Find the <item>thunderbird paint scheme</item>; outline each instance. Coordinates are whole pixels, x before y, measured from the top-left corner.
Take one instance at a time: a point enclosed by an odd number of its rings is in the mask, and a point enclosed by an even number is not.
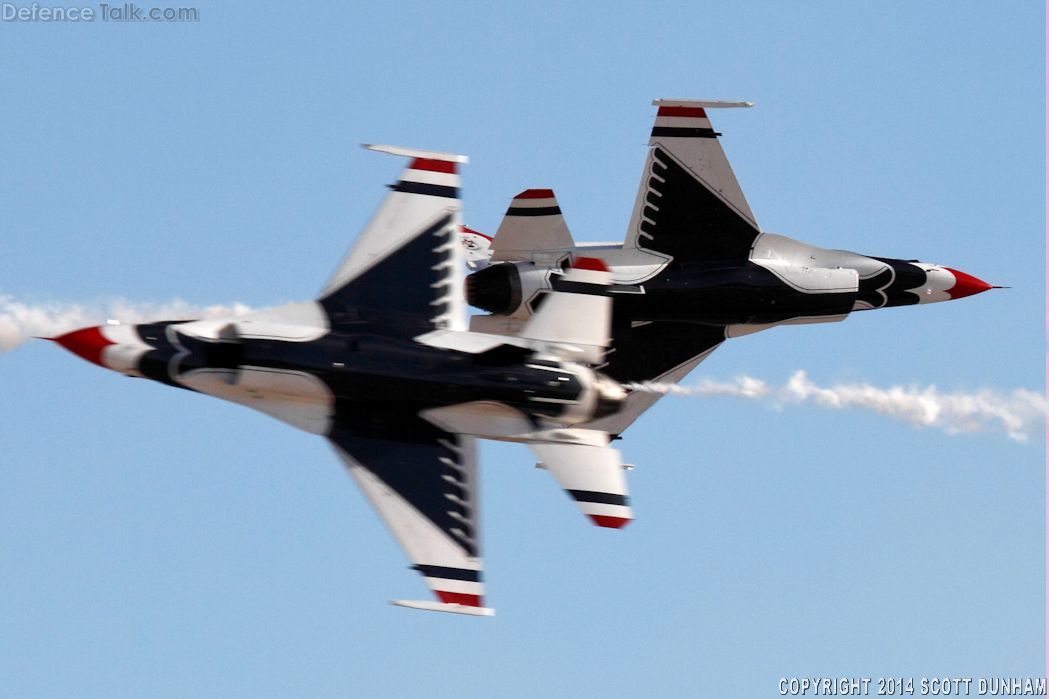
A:
[[[329,440],[348,470],[440,601],[396,601],[401,606],[478,615],[492,614],[484,605],[477,513],[476,437],[526,443],[580,509],[601,527],[620,528],[631,519],[623,465],[606,432],[587,426],[594,420],[614,414],[623,404],[627,393],[619,384],[588,367],[600,362],[610,338],[611,299],[606,295],[553,292],[547,304],[513,338],[467,331],[462,272],[464,248],[460,240],[459,164],[466,160],[461,156],[383,146],[368,147],[412,159],[317,301],[292,304],[236,318],[89,327],[54,338],[63,347],[96,364],[129,376],[142,377],[242,404]],[[599,261],[579,258],[563,277],[595,293],[611,276]]]
[[[946,301],[976,294],[994,287],[964,272],[934,264],[824,249],[760,229],[729,164],[707,114],[708,109],[750,107],[748,102],[655,100],[657,111],[635,204],[624,243],[575,245],[552,189],[529,189],[514,197],[494,238],[470,230],[465,234],[474,271],[466,280],[469,303],[492,314],[472,318],[471,329],[493,333],[515,333],[542,304],[547,290],[572,290],[572,280],[562,274],[575,255],[601,259],[614,275],[609,290],[614,300],[613,342],[605,361],[596,367],[619,382],[678,382],[726,340],[784,324],[838,322],[854,311]],[[657,393],[634,391],[624,409],[596,424],[613,434],[619,434],[660,397]]]
[[[476,438],[525,443],[583,513],[599,526],[620,529],[633,518],[621,456],[609,443],[658,399],[658,393],[628,390],[624,382],[679,381],[726,339],[783,324],[838,321],[857,310],[949,300],[992,288],[974,277],[937,265],[818,248],[759,230],[706,115],[706,109],[750,104],[662,100],[658,111],[640,188],[624,244],[575,246],[552,191],[533,188],[515,196],[494,239],[461,226],[458,167],[466,157],[387,146],[367,147],[411,160],[317,299],[231,318],[88,327],[52,339],[100,367],[239,403],[326,438],[439,601],[394,601],[405,607],[478,615],[493,614],[485,605],[478,531]],[[492,314],[467,318],[466,301]],[[463,263],[477,270],[463,282]]]

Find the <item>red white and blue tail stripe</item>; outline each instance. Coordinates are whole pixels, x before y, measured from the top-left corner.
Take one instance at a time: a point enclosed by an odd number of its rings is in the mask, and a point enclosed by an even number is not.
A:
[[[391,187],[394,191],[455,199],[459,198],[459,189],[460,183],[456,161],[421,157],[415,157],[403,172],[398,182]]]
[[[549,189],[527,189],[513,198],[491,244],[493,262],[528,260],[547,263],[552,263],[564,257],[575,245],[553,191]]]

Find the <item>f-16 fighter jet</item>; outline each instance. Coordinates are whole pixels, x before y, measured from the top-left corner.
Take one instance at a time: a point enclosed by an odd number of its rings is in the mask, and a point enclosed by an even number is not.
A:
[[[586,366],[601,363],[610,335],[611,299],[597,292],[611,277],[600,261],[579,256],[561,277],[591,293],[554,292],[513,337],[466,331],[458,167],[466,157],[386,146],[367,147],[412,159],[317,300],[283,306],[242,317],[85,328],[54,338],[61,346],[102,367],[240,403],[327,439],[439,601],[395,601],[401,606],[478,615],[492,614],[484,605],[477,511],[476,437],[526,443],[584,513],[600,526],[619,528],[632,518],[620,454],[609,446],[609,434],[587,424],[616,413],[627,395],[621,385]]]
[[[549,290],[572,290],[574,282],[563,272],[577,255],[601,259],[612,271],[614,307],[613,344],[599,370],[620,382],[678,382],[726,340],[780,325],[842,321],[853,311],[944,301],[973,295],[995,287],[958,270],[927,263],[825,249],[761,230],[740,188],[707,115],[709,109],[753,106],[747,102],[656,100],[657,113],[633,213],[623,243],[575,245],[552,190],[531,188],[514,197],[493,240],[473,230],[464,235],[472,267],[482,267],[486,255],[492,263],[467,277],[466,285],[469,303],[493,314],[473,317],[470,329],[494,333],[514,333],[530,320]],[[632,392],[625,409],[595,424],[618,435],[659,398],[658,393]]]

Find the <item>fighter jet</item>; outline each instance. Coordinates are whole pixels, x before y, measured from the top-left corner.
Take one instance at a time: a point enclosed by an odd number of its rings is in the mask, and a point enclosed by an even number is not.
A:
[[[632,518],[622,463],[606,432],[587,425],[620,409],[627,395],[622,386],[587,365],[601,363],[610,337],[611,299],[600,292],[611,276],[600,261],[578,256],[561,277],[588,293],[551,292],[545,304],[512,336],[468,332],[463,288],[464,247],[460,239],[459,164],[467,162],[464,156],[386,146],[367,147],[411,160],[317,299],[283,306],[240,317],[83,328],[52,339],[86,360],[125,375],[144,378],[249,406],[300,429],[326,438],[439,601],[394,600],[395,605],[486,616],[478,530],[476,437],[525,443],[586,515],[602,527],[620,528]]]
[[[843,321],[852,311],[937,302],[970,296],[996,287],[961,271],[935,264],[825,249],[761,230],[745,198],[708,117],[708,109],[751,107],[749,102],[655,100],[657,112],[633,212],[623,243],[575,245],[552,189],[530,189],[515,195],[493,239],[471,230],[464,237],[475,272],[465,281],[469,303],[492,314],[471,319],[471,330],[514,334],[540,308],[549,290],[572,290],[572,280],[562,273],[578,255],[602,260],[611,271],[614,303],[613,344],[599,370],[620,382],[678,382],[726,340],[781,325]],[[633,391],[623,410],[595,424],[618,435],[658,399],[659,393]]]

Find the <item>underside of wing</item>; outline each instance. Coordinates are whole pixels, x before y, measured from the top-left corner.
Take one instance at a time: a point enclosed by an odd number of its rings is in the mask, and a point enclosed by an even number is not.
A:
[[[666,383],[677,383],[711,354],[726,338],[725,327],[675,322],[654,321],[641,323],[629,328],[621,327],[614,332],[613,343],[606,355],[606,362],[596,368],[625,385],[649,382]],[[640,390],[632,390],[623,409],[612,416],[588,423],[587,427],[606,431],[613,435],[620,435],[644,412],[658,401],[662,394]]]
[[[445,432],[409,413],[383,413],[379,409],[364,416],[338,416],[328,437],[349,472],[440,602],[404,603],[417,608],[477,614],[491,614],[483,605],[482,562],[479,543],[476,443],[473,438]]]
[[[655,258],[681,263],[714,260],[745,260],[760,230],[739,185],[707,116],[708,108],[751,106],[747,103],[706,102],[682,100],[655,100],[658,111],[649,142],[649,151],[635,205],[625,240],[625,247],[649,253]]]
[[[464,251],[460,238],[460,212],[458,164],[466,161],[463,156],[372,145],[372,149],[412,158],[370,222],[327,284],[318,301],[328,316],[331,329],[350,329],[407,338],[438,329],[465,329],[466,309],[463,297],[461,269],[464,263]]]

